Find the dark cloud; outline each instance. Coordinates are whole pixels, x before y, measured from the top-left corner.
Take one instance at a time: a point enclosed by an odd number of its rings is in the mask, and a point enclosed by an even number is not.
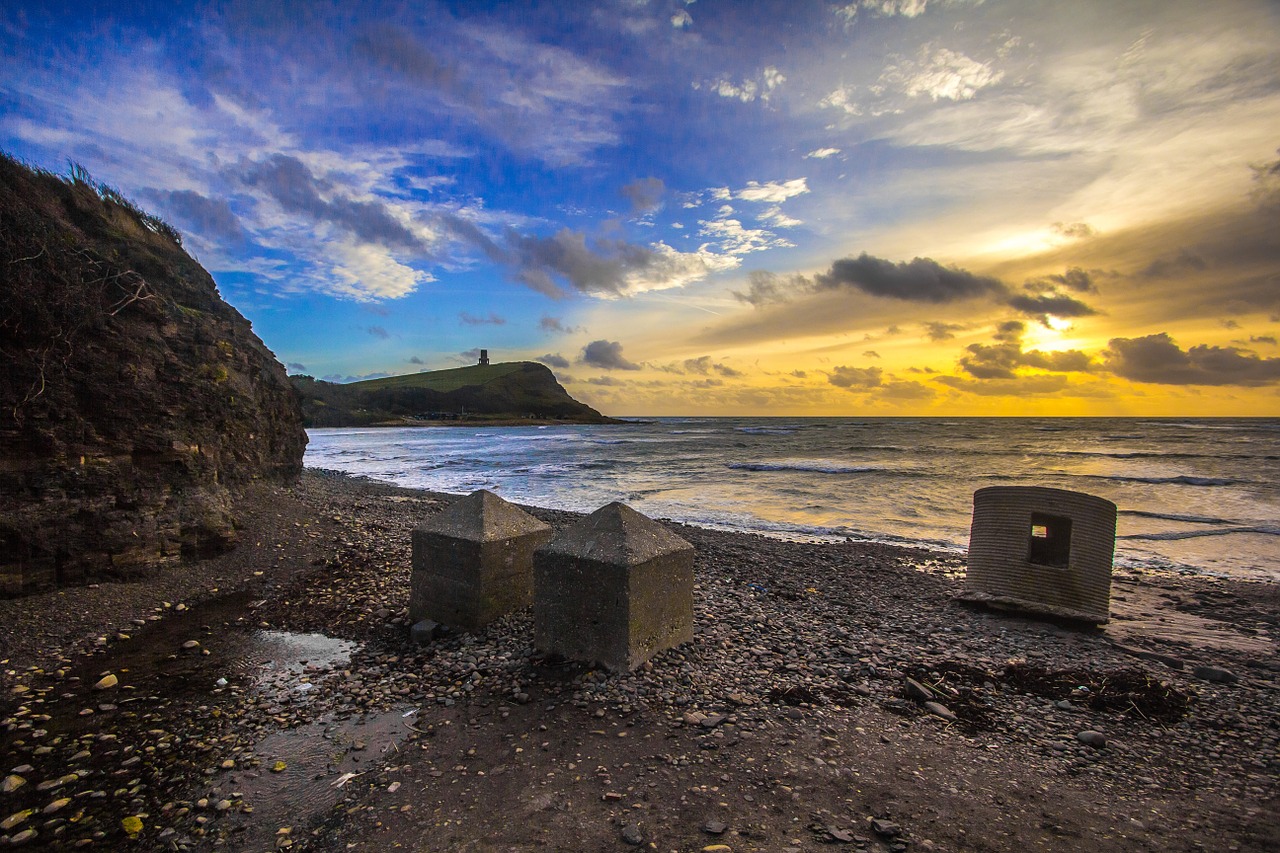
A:
[[[605,376],[601,377],[590,377],[585,381],[589,384],[600,386],[624,386],[628,383],[610,376]]]
[[[710,356],[704,356],[694,359],[687,359],[682,362],[660,366],[657,369],[670,373],[681,375],[688,373],[705,376],[714,372],[727,377],[742,377],[744,373],[725,364],[714,362]]]
[[[610,370],[639,370],[641,366],[625,359],[622,354],[622,345],[618,342],[612,342],[602,339],[587,344],[583,349],[580,361],[588,365]]]
[[[459,314],[459,318],[462,323],[466,325],[476,326],[481,325],[503,325],[507,322],[504,318],[491,312],[486,316],[477,316],[464,311]]]
[[[1091,358],[1086,354],[1077,350],[1046,352],[1036,350],[1026,351],[1022,350],[1022,336],[1026,327],[1021,321],[1008,321],[997,327],[994,344],[972,344],[965,348],[968,355],[961,357],[959,364],[962,370],[977,379],[984,380],[1002,379],[1007,380],[1019,378],[1018,368],[1031,368],[1058,373],[1091,371],[1094,365]]]
[[[191,232],[211,241],[221,240],[235,242],[243,241],[246,235],[242,225],[225,200],[209,198],[191,190],[175,191],[152,191],[147,193],[148,197],[155,199],[164,211],[170,214],[185,226]]]
[[[661,205],[661,201],[666,188],[663,181],[655,177],[647,177],[635,181],[622,187],[620,192],[630,200],[633,212],[641,214],[658,209]]]
[[[286,365],[288,371],[292,373],[307,373],[307,367],[303,364],[295,362],[291,362]]]
[[[873,350],[868,350],[863,353],[864,357],[880,359],[881,357],[879,353]]]
[[[275,154],[263,161],[252,164],[240,175],[245,184],[261,189],[269,195],[287,212],[303,214],[318,222],[330,223],[363,240],[394,248],[425,252],[427,248],[422,241],[393,216],[387,207],[381,203],[357,201],[333,192],[333,186],[316,178],[305,164],[289,155]],[[334,197],[329,201],[320,194],[323,189]]]
[[[748,273],[748,289],[745,293],[738,291],[731,291],[735,298],[742,302],[748,303],[758,308],[771,304],[789,302],[793,297],[813,292],[813,282],[806,277],[797,275],[784,277],[767,271],[759,270]]]
[[[548,353],[536,358],[535,360],[554,368],[560,368],[562,369],[570,367],[570,361],[559,354]]]
[[[933,321],[923,324],[926,334],[931,341],[935,342],[939,342],[951,339],[955,337],[954,332],[958,331],[964,328],[961,324],[953,324],[937,321]]]
[[[878,392],[878,396],[883,399],[898,401],[915,401],[931,399],[937,396],[937,392],[922,383],[912,380],[899,380],[885,384]]]
[[[391,374],[384,372],[375,372],[363,375],[351,375],[331,374],[321,377],[323,381],[343,384],[362,381],[389,377]]]
[[[1134,381],[1168,385],[1257,386],[1280,382],[1280,358],[1262,358],[1251,352],[1235,347],[1199,345],[1183,351],[1166,332],[1138,338],[1114,338],[1109,343],[1107,353],[1107,367],[1118,376]]]
[[[1204,258],[1184,248],[1175,256],[1156,259],[1139,271],[1138,275],[1143,278],[1172,278],[1207,269],[1208,263]]]
[[[424,365],[427,363],[420,357],[415,355],[408,359],[409,363],[417,365]]]
[[[1089,224],[1082,222],[1070,223],[1054,222],[1051,227],[1055,234],[1065,237],[1075,239],[1081,239],[1095,236],[1097,232]]]
[[[794,370],[789,374],[794,377],[802,379],[807,378],[807,372],[803,370]]]
[[[837,366],[828,376],[829,383],[838,387],[853,389],[866,389],[880,387],[883,381],[883,370],[879,367],[862,368],[845,366]]]
[[[980,381],[954,376],[940,376],[933,380],[955,390],[985,396],[1057,396],[1067,389],[1069,382],[1066,376],[1060,374],[1054,375],[1039,374],[1035,375],[993,379]]]
[[[458,353],[458,358],[465,363],[474,363],[478,361],[481,352],[480,348],[474,348]]]
[[[371,28],[353,41],[352,48],[357,55],[401,76],[414,84],[435,90],[463,94],[460,84],[460,74],[453,64],[442,60],[426,47],[408,36],[403,30],[387,25]]]
[[[1043,325],[1050,327],[1049,315],[1061,318],[1073,318],[1096,315],[1097,311],[1083,302],[1071,296],[1057,293],[1044,293],[1035,295],[1019,294],[1011,297],[1006,304],[1020,312],[1036,319]]]
[[[563,280],[579,292],[621,295],[627,290],[627,275],[649,269],[661,260],[655,250],[621,240],[595,239],[589,246],[584,233],[563,229],[551,237],[526,236],[508,231],[507,240],[510,250],[507,261],[516,268],[515,278],[539,292],[555,297],[563,295],[556,279]]]
[[[1250,195],[1264,211],[1280,211],[1280,159],[1267,163],[1253,164],[1249,167],[1253,170],[1255,185]],[[1276,151],[1280,155],[1280,148]]]
[[[560,334],[569,334],[585,330],[582,327],[565,325],[560,318],[548,316],[543,316],[539,322],[539,327],[542,331]]]
[[[382,326],[374,325],[365,328],[365,331],[372,336],[382,339],[386,339],[390,337],[390,333]]]
[[[1277,338],[1274,336],[1250,336],[1250,343],[1256,343],[1269,344],[1274,346],[1277,345]]]
[[[1097,290],[1091,273],[1079,267],[1070,267],[1061,274],[1053,274],[1028,280],[1024,285],[1024,289],[1034,293],[1040,293],[1051,292],[1059,288],[1063,288],[1079,293],[1093,293]]]
[[[908,262],[897,263],[863,253],[857,258],[846,258],[834,262],[829,271],[816,277],[815,288],[820,291],[853,288],[872,295],[909,301],[945,303],[982,296],[1004,295],[1008,289],[998,279],[974,274],[956,267],[945,267],[928,258],[916,258]]]

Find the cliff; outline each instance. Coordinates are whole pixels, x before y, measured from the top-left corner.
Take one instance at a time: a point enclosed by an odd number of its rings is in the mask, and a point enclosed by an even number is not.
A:
[[[585,423],[611,423],[615,421],[571,397],[544,365],[532,362],[513,362],[418,373],[346,384],[327,383],[308,376],[291,377],[302,396],[306,426],[333,427],[384,424],[407,424],[465,420],[469,422],[527,420]]]
[[[221,299],[209,274],[182,249],[179,233],[74,166],[70,178],[33,170],[0,153],[0,423],[0,592],[12,593],[67,582],[152,571],[186,555],[220,550],[235,540],[232,496],[238,487],[257,478],[288,479],[299,474],[305,441],[298,400],[282,366],[251,330],[249,322]]]

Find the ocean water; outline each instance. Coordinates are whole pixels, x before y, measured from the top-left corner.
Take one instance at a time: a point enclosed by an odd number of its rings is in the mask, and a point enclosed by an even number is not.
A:
[[[517,503],[586,512],[617,499],[652,517],[789,538],[866,540],[963,551],[967,545],[974,490],[990,485],[1039,485],[1091,493],[1114,501],[1120,509],[1116,565],[1280,581],[1280,419],[876,419],[662,418],[622,425],[489,428],[451,427],[311,430],[305,465],[362,475],[404,486],[457,493],[487,488]]]

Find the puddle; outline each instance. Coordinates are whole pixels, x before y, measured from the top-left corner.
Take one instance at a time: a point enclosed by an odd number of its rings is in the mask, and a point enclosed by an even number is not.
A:
[[[399,709],[341,720],[328,717],[297,728],[273,732],[260,740],[253,749],[261,765],[249,772],[231,774],[221,785],[223,791],[238,791],[254,810],[252,817],[244,821],[237,843],[250,849],[271,849],[278,829],[291,826],[294,832],[317,821],[342,798],[345,785],[360,785],[362,775],[394,759],[409,733],[408,725],[417,718],[413,710]]]
[[[313,633],[295,633],[280,631],[259,630],[251,632],[238,668],[246,671],[251,689],[281,699],[290,695],[296,701],[307,698],[320,680],[350,662],[351,656],[360,647],[356,643]]]

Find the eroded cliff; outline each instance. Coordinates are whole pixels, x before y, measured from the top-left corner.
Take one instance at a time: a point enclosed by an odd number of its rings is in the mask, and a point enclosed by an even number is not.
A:
[[[220,550],[235,540],[233,499],[236,488],[256,478],[288,479],[299,474],[306,439],[297,396],[282,367],[238,312],[222,300],[210,275],[182,249],[178,232],[74,167],[69,178],[37,171],[0,154],[0,466],[0,592],[13,593],[54,584],[156,570],[188,554]]]

